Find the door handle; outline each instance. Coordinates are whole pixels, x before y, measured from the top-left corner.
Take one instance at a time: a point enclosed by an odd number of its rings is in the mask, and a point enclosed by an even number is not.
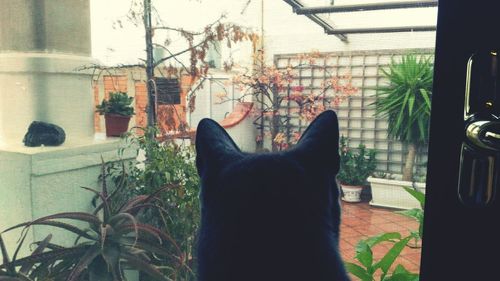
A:
[[[460,164],[458,194],[460,201],[467,206],[476,207],[485,207],[491,205],[495,200],[497,190],[500,186],[500,89],[498,55],[497,50],[489,51],[479,51],[470,57],[467,64],[467,70],[464,109],[464,138],[462,143]]]

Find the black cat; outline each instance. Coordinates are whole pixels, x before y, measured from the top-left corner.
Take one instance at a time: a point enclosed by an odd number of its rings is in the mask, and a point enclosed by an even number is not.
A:
[[[349,280],[338,251],[340,216],[339,191],[335,179],[339,166],[338,144],[339,140],[338,120],[334,111],[325,111],[312,122],[294,148],[284,152],[257,154],[242,153],[221,125],[209,119],[204,119],[199,123],[196,136],[197,166],[202,182],[201,195],[202,215],[198,249],[198,264],[199,281],[326,281]]]

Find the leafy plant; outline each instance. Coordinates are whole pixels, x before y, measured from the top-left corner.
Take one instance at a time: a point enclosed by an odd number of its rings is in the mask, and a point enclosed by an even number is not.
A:
[[[381,272],[380,281],[418,281],[418,274],[411,273],[401,265],[397,265],[394,270],[390,272],[391,267],[411,238],[411,236],[402,238],[400,233],[394,232],[390,233],[384,233],[358,242],[355,249],[356,253],[355,258],[360,264],[346,262],[346,269],[352,274],[357,277],[362,281],[374,281],[377,273]],[[389,242],[393,244],[389,250],[378,260],[374,260],[373,251],[372,252],[373,247],[383,242]]]
[[[414,244],[409,244],[410,246],[417,247],[418,243],[423,237],[423,224],[424,214],[425,198],[425,194],[417,190],[407,187],[403,187],[409,194],[419,201],[421,208],[415,208],[408,210],[395,212],[397,213],[416,220],[419,224],[418,231],[411,231],[411,235],[414,240]]]
[[[426,58],[422,56],[419,58],[413,54],[409,54],[402,57],[401,62],[392,61],[388,70],[382,69],[382,73],[389,81],[388,85],[378,87],[377,90],[375,106],[377,116],[387,118],[390,125],[388,127],[388,134],[390,138],[402,141],[404,143],[408,144],[408,152],[403,172],[403,180],[410,181],[413,179],[413,169],[416,157],[416,152],[418,147],[426,143],[428,139],[428,125],[430,116],[431,100],[431,94],[433,82],[433,69],[432,62],[430,57]]]
[[[337,178],[341,183],[348,185],[363,185],[366,183],[366,179],[375,171],[376,167],[375,150],[371,149],[367,150],[363,144],[359,144],[357,151],[354,151],[348,147],[348,143],[346,138],[343,135],[340,140],[340,169]]]
[[[130,97],[124,92],[110,92],[109,95],[110,95],[108,100],[104,99],[101,104],[96,106],[96,112],[100,112],[100,115],[109,114],[116,114],[124,116],[132,116],[134,113],[134,107],[131,105],[134,97]]]
[[[185,144],[177,144],[170,140],[160,141],[154,137],[159,129],[152,127],[142,129],[144,134],[129,134],[126,141],[135,148],[139,159],[139,164],[135,161],[124,162],[125,170],[117,165],[109,167],[115,183],[126,185],[129,192],[133,195],[147,196],[154,193],[159,188],[166,185],[173,187],[158,195],[163,212],[152,209],[142,215],[140,220],[154,225],[166,232],[175,240],[186,260],[186,265],[178,270],[167,261],[157,261],[158,265],[166,275],[177,280],[196,280],[196,274],[195,269],[196,265],[195,252],[200,219],[200,209],[198,196],[200,182],[195,163],[195,153],[194,146]],[[166,246],[172,248],[171,244]]]
[[[122,196],[122,188],[117,188],[109,193],[106,183],[105,167],[103,163],[102,182],[102,192],[86,187],[82,188],[95,194],[99,202],[92,213],[80,212],[66,212],[54,214],[16,225],[5,230],[5,232],[23,227],[18,250],[26,237],[30,227],[38,225],[50,226],[77,235],[73,246],[67,247],[50,243],[47,239],[38,243],[39,247],[30,256],[10,261],[4,257],[4,262],[0,267],[8,269],[7,273],[12,274],[12,267],[21,266],[20,272],[28,278],[23,280],[58,280],[73,281],[79,280],[100,281],[117,281],[124,280],[124,269],[129,268],[138,270],[147,274],[155,280],[170,280],[159,271],[151,262],[154,257],[160,257],[168,260],[178,268],[183,266],[184,257],[173,239],[167,234],[152,225],[139,222],[137,218],[140,213],[149,209],[157,209],[155,203],[159,200],[158,194],[171,186],[162,187],[148,196],[135,196],[129,200],[122,201],[116,199]],[[69,223],[60,221],[62,219],[86,223],[90,226],[85,229]],[[177,250],[171,251],[165,245],[170,243]],[[51,250],[43,252],[44,247]],[[36,263],[36,267],[31,266]]]

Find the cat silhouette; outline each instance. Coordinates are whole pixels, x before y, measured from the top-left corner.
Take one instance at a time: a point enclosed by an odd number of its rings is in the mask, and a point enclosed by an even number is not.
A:
[[[337,116],[333,111],[324,111],[309,125],[296,146],[286,151],[254,154],[242,152],[224,129],[214,121],[206,118],[200,121],[196,135],[197,167],[202,183],[200,194],[201,206],[201,224],[197,252],[199,281],[326,281],[349,280],[338,250],[340,217],[339,190],[335,180],[339,167],[339,132]]]

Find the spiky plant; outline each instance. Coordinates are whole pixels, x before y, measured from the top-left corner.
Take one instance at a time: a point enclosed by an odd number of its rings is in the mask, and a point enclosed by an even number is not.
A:
[[[166,233],[151,225],[138,222],[137,216],[144,208],[156,208],[155,202],[159,193],[169,187],[162,188],[148,196],[143,195],[135,197],[122,203],[118,199],[121,188],[117,188],[109,194],[106,185],[105,168],[103,163],[102,192],[86,187],[82,187],[95,194],[99,199],[94,211],[90,213],[82,212],[67,212],[50,215],[10,227],[5,232],[23,227],[20,245],[24,240],[30,226],[41,225],[51,226],[75,234],[77,238],[73,246],[65,247],[44,241],[37,243],[50,251],[35,251],[30,256],[10,261],[5,259],[0,269],[12,273],[12,268],[19,266],[26,269],[21,273],[28,278],[19,280],[56,280],[75,281],[79,280],[100,281],[119,281],[124,280],[124,268],[134,269],[145,273],[155,280],[170,280],[151,264],[151,258],[158,257],[169,260],[175,267],[183,267],[184,259],[182,253],[173,239]],[[87,223],[89,228],[85,229],[59,220],[64,219]],[[174,254],[165,246],[170,242],[176,250]],[[17,279],[0,279],[2,281],[13,281]],[[33,263],[37,266],[25,266]]]
[[[45,239],[38,243],[37,247],[35,249],[28,258],[32,257],[21,264],[22,266],[16,268],[17,255],[21,247],[22,243],[19,243],[14,254],[12,262],[10,259],[4,242],[0,234],[0,247],[3,259],[3,262],[0,266],[0,281],[35,281],[27,275],[28,273],[36,268],[34,267],[36,262],[35,256],[43,252],[48,245],[53,235],[49,234]],[[42,278],[37,280],[44,280]]]
[[[110,95],[108,100],[104,99],[101,104],[96,106],[96,112],[100,113],[100,115],[109,114],[116,114],[124,116],[132,116],[134,113],[134,108],[132,105],[133,97],[129,97],[126,92],[110,92],[109,95]]]
[[[408,145],[408,152],[403,172],[403,180],[410,181],[413,179],[413,169],[416,157],[417,148],[427,142],[428,138],[428,125],[430,116],[431,102],[431,96],[433,81],[433,67],[431,57],[420,56],[419,58],[414,54],[409,54],[402,57],[401,62],[392,61],[388,70],[382,69],[382,73],[388,80],[388,84],[377,88],[375,107],[377,116],[387,118],[389,123],[388,132],[388,136],[393,139],[401,141]]]

